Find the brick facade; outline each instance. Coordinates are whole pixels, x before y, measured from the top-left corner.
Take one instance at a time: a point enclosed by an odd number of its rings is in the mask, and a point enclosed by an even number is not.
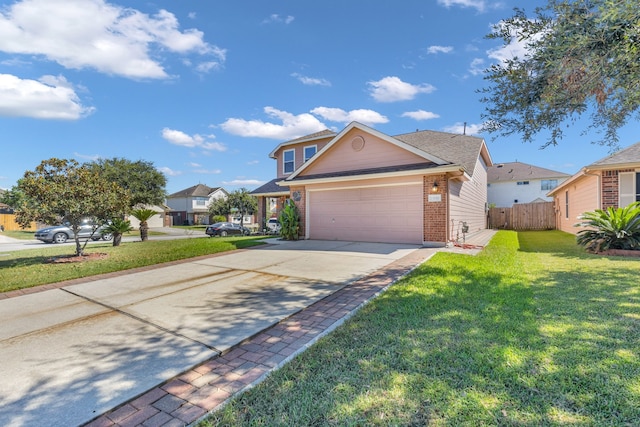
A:
[[[620,170],[607,170],[602,172],[601,191],[601,209],[607,209],[608,207],[619,208],[619,172],[634,172],[636,169],[622,169]]]
[[[447,241],[447,225],[448,219],[447,208],[448,182],[445,175],[435,175],[433,176],[425,176],[423,179],[423,190],[424,210],[423,219],[424,223],[423,232],[423,241],[427,243],[436,244],[441,243],[443,246]],[[429,195],[438,195],[442,196],[439,202],[433,201],[429,202]],[[438,189],[433,192],[434,182],[437,182]]]

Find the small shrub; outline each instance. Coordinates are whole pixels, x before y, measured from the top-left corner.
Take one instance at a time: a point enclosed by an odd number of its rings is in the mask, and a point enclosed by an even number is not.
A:
[[[588,229],[582,230],[577,233],[577,243],[588,250],[596,252],[600,252],[612,249],[640,250],[640,202],[635,202],[625,207],[615,209],[610,207],[605,210],[598,209],[592,212],[584,213],[581,217],[581,222],[574,225],[581,227],[589,227]]]
[[[284,240],[298,240],[300,216],[298,209],[294,202],[290,198],[285,204],[284,208],[281,212],[278,220],[281,226],[280,234]]]

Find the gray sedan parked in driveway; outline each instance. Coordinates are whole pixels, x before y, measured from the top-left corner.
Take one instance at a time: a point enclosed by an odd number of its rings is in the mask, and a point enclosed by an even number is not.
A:
[[[35,238],[46,243],[64,243],[68,240],[74,238],[74,233],[69,224],[61,225],[43,228],[35,232]],[[112,234],[103,232],[104,226],[95,227],[97,226],[88,220],[84,220],[81,224],[78,234],[79,238],[86,239],[90,238],[95,241],[102,239],[108,241],[113,239]]]

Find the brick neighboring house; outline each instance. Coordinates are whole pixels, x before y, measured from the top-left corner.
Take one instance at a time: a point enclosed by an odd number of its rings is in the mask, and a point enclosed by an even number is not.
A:
[[[498,207],[511,207],[513,204],[552,201],[551,197],[547,196],[548,192],[570,177],[568,174],[520,162],[511,162],[507,163],[498,163],[489,167],[487,172],[488,186],[488,202]]]
[[[610,207],[621,207],[640,200],[640,142],[637,143],[584,167],[549,193],[554,199],[556,206],[556,221],[558,229],[575,234],[581,229],[573,226],[582,213]]]
[[[202,184],[199,184],[166,196],[166,204],[171,210],[168,214],[172,216],[174,225],[185,225],[206,224],[210,224],[210,216],[208,210],[211,203],[216,199],[228,196],[228,192],[221,187],[212,188]]]
[[[267,218],[276,214],[287,197],[293,199],[301,213],[301,238],[309,239],[422,244],[428,246],[442,246],[458,237],[462,226],[471,233],[486,229],[487,185],[487,167],[493,163],[483,138],[432,131],[421,131],[394,136],[390,136],[357,122],[353,122],[338,133],[327,130],[279,144],[269,155],[276,160],[277,178],[251,192],[258,197],[260,218]]]

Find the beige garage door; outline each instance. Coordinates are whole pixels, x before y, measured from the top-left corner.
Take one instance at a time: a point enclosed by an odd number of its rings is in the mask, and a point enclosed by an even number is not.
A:
[[[422,244],[423,211],[422,206],[422,185],[412,185],[321,191],[310,191],[309,196],[309,235],[310,239]]]

